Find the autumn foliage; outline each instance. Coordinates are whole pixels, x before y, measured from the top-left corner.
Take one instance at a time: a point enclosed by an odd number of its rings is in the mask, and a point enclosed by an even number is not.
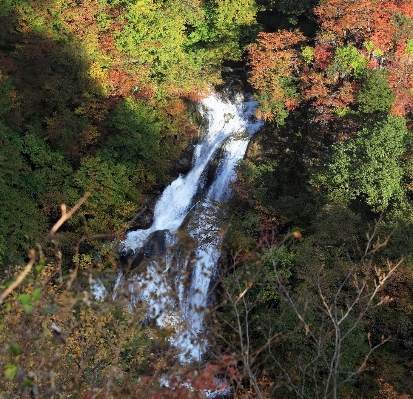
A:
[[[298,45],[304,43],[305,39],[301,32],[297,31],[292,32],[286,31],[280,31],[275,33],[260,33],[255,44],[251,45],[249,52],[250,58],[249,64],[252,69],[252,73],[250,81],[259,93],[262,107],[261,112],[262,118],[271,120],[276,119],[280,116],[281,123],[283,110],[289,111],[293,110],[297,107],[299,100],[297,94],[288,83],[287,80],[291,78],[301,63],[299,49]]]
[[[314,121],[323,125],[345,115],[355,115],[359,111],[357,94],[366,80],[367,71],[380,71],[386,75],[388,86],[394,94],[394,100],[391,106],[391,113],[400,116],[408,115],[412,109],[413,82],[411,78],[413,65],[412,13],[413,5],[410,1],[330,0],[321,3],[313,10],[321,27],[312,46],[309,42],[306,47],[306,38],[298,31],[279,31],[275,33],[260,33],[255,44],[250,47],[250,65],[252,69],[250,81],[260,95],[262,116],[267,119],[284,120],[287,114],[301,104],[309,105],[314,115]],[[295,83],[285,87],[286,78]]]

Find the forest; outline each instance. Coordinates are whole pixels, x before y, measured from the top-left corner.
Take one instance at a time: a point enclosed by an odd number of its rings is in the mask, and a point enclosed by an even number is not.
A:
[[[0,363],[0,392],[3,398],[149,399],[208,398],[408,399],[413,396],[413,0],[1,0],[0,5]],[[179,166],[183,156],[198,139],[199,116],[195,105],[212,89],[223,90],[231,79],[237,80],[237,89],[251,94],[259,103],[255,116],[266,122],[248,145],[246,157],[237,164],[237,180],[231,184],[232,196],[222,207],[222,244],[213,302],[207,312],[204,334],[209,343],[208,354],[198,361],[181,364],[169,339],[179,333],[171,319],[161,326],[149,318],[142,302],[129,311],[130,295],[126,289],[101,302],[90,293],[90,286],[99,279],[108,288],[114,285],[118,271],[133,272],[118,248],[130,228],[146,228],[156,199],[164,188],[183,171]]]

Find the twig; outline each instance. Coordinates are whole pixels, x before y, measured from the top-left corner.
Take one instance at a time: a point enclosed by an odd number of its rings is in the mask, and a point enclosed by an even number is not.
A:
[[[72,216],[87,199],[91,195],[93,188],[92,186],[84,195],[75,205],[68,213],[65,203],[61,205],[62,214],[60,218],[54,225],[46,238],[50,238],[61,226],[64,222]],[[31,270],[35,262],[36,254],[34,249],[30,249],[29,254],[30,259],[22,273],[18,277],[0,296],[0,305],[4,303],[4,301],[11,292],[18,286],[19,286],[24,279]]]
[[[71,217],[88,198],[91,195],[93,188],[92,186],[84,195],[75,205],[69,212],[67,212],[67,208],[65,204],[62,204],[61,207],[62,214],[60,218],[54,225],[49,232],[47,238],[49,238],[61,227],[63,223]]]
[[[34,264],[36,255],[34,250],[32,248],[29,253],[30,259],[22,273],[18,276],[16,280],[1,294],[0,299],[0,306],[4,301],[9,294],[20,284],[31,270]]]

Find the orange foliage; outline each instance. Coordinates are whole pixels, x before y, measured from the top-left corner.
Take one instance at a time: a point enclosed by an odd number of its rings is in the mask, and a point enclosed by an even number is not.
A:
[[[101,34],[99,39],[101,48],[106,52],[113,51],[117,51],[115,45],[113,37],[114,36],[110,33]]]
[[[153,96],[153,89],[146,84],[145,79],[149,71],[149,67],[142,66],[140,70],[139,69],[140,76],[136,74],[136,70],[134,73],[130,72],[119,66],[114,66],[109,72],[108,77],[108,81],[112,97],[113,96],[117,96],[126,97],[132,94],[138,98],[149,98]]]
[[[250,81],[260,84],[260,80],[264,78],[264,73],[270,71],[277,71],[279,76],[288,76],[293,66],[293,62],[299,60],[298,52],[292,47],[305,41],[305,38],[299,30],[293,32],[287,31],[281,31],[274,33],[267,33],[261,32],[258,36],[257,43],[252,45],[249,52],[250,58],[249,64],[253,70],[253,76]],[[281,65],[279,64],[281,60]]]
[[[294,31],[280,31],[273,33],[266,33],[262,32],[258,35],[257,42],[250,46],[249,54],[250,58],[249,63],[252,69],[250,82],[260,94],[264,94],[269,97],[268,103],[275,103],[282,102],[287,110],[294,110],[298,105],[298,99],[290,97],[286,95],[279,78],[290,77],[294,72],[302,63],[301,54],[297,45],[305,42],[305,38],[299,30]],[[272,119],[272,113],[268,111],[262,111],[262,116],[266,119]],[[265,103],[262,99],[262,103],[265,108]]]
[[[394,25],[391,22],[394,13],[398,11],[397,7],[392,1],[354,0],[328,0],[315,8],[314,13],[320,18],[322,29],[334,32],[341,43],[349,43],[361,44],[365,41],[372,40],[379,49],[386,50],[392,47],[392,38],[395,31]]]
[[[405,40],[400,40],[396,48],[394,56],[387,66],[389,84],[396,97],[396,99],[392,109],[392,114],[402,116],[413,110],[413,79],[410,77],[413,76],[413,55],[407,54],[406,49]]]
[[[354,102],[355,100],[355,94],[354,96],[355,91],[355,87],[356,85],[349,82],[345,81],[342,86],[339,90],[338,94],[337,99],[342,102],[342,105],[347,105]]]
[[[284,103],[285,107],[286,108],[290,111],[294,110],[299,104],[298,100],[295,98],[289,98],[287,97]]]
[[[395,2],[400,12],[405,15],[412,19],[413,19],[413,0],[402,0],[398,1],[396,0]]]
[[[182,99],[176,98],[170,100],[167,107],[164,110],[169,120],[169,131],[175,134],[175,136],[180,138],[178,139],[195,137],[198,131],[197,126],[190,122],[185,112],[187,105]]]
[[[97,33],[98,29],[95,16],[98,11],[100,11],[101,6],[99,0],[87,0],[80,3],[74,3],[65,10],[65,16],[68,21],[70,21],[70,25],[73,31],[81,36],[90,35],[93,33]]]

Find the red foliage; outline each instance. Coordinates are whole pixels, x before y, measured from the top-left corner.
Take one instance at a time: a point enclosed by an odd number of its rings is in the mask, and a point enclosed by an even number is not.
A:
[[[325,99],[329,97],[330,93],[330,89],[327,87],[324,75],[318,72],[312,72],[306,76],[303,80],[308,88],[304,91],[303,96],[304,99],[307,100],[315,99],[316,100],[313,104],[315,105],[325,101]]]
[[[207,97],[208,93],[205,93],[201,90],[195,90],[197,91],[187,93],[183,93],[182,97],[187,99],[192,102],[197,102],[201,100],[206,97]]]
[[[249,64],[252,69],[249,81],[256,89],[261,94],[265,94],[268,98],[267,103],[274,103],[281,102],[287,110],[294,110],[298,105],[298,99],[287,96],[280,82],[280,78],[289,77],[295,73],[302,64],[301,53],[297,45],[301,44],[305,42],[305,38],[299,30],[294,31],[279,31],[275,33],[264,33],[262,32],[258,35],[257,42],[250,47],[249,53],[250,59]],[[262,117],[265,119],[272,119],[278,117],[267,111],[262,111]],[[266,102],[262,99],[262,104],[265,109]]]
[[[396,0],[393,2],[395,2],[400,12],[401,13],[412,19],[413,19],[413,0]]]
[[[362,46],[363,42],[370,40],[374,42],[377,47],[383,50],[388,50],[392,45],[392,40],[395,30],[394,26],[391,22],[393,16],[398,10],[397,6],[391,1],[381,0],[377,1],[371,0],[327,0],[315,8],[314,12],[318,17],[324,30],[330,31],[335,33],[340,42],[345,43],[351,43]]]
[[[374,58],[372,58],[367,65],[367,69],[372,70],[378,69],[379,65],[378,61]]]
[[[126,97],[132,95],[136,98],[151,98],[154,93],[152,88],[145,84],[145,76],[147,72],[147,67],[146,69],[143,65],[140,71],[143,74],[140,76],[127,71],[121,67],[114,66],[109,72],[108,81],[112,96],[117,96]]]
[[[254,74],[259,74],[260,71],[270,68],[276,68],[277,64],[280,59],[293,57],[292,47],[299,43],[304,42],[305,38],[299,30],[294,31],[280,31],[273,33],[268,33],[260,32],[257,38],[257,42],[251,46],[249,51],[250,59],[249,64],[252,68]],[[291,57],[282,57],[283,54],[289,55]]]
[[[413,55],[407,54],[406,51],[406,45],[405,40],[400,40],[397,44],[394,54],[387,64],[388,79],[389,85],[396,97],[395,102],[392,108],[392,114],[402,116],[413,110],[413,81],[410,76],[413,76]]]
[[[93,32],[97,32],[98,30],[96,19],[95,15],[100,11],[100,0],[87,0],[77,4],[74,6],[70,6],[64,11],[65,19],[70,22],[71,29],[77,34],[83,37]]]
[[[117,50],[116,49],[113,37],[114,36],[110,33],[105,33],[107,34],[102,34],[100,37],[100,45],[102,49],[106,52]]]
[[[404,27],[400,28],[394,20],[396,14],[402,14],[408,17],[413,17],[413,0],[324,0],[314,11],[318,17],[322,29],[316,39],[314,50],[314,64],[300,74],[302,84],[302,97],[306,100],[311,101],[316,113],[314,120],[325,124],[336,117],[332,111],[337,107],[348,107],[356,103],[357,92],[360,88],[353,74],[342,73],[338,71],[334,74],[332,69],[328,69],[334,60],[334,55],[337,49],[350,45],[355,46],[361,55],[370,58],[366,68],[372,70],[382,68],[387,72],[389,85],[396,97],[392,112],[396,115],[405,115],[413,109],[413,80],[409,77],[413,76],[413,57],[406,53],[406,38],[411,37],[411,32]],[[371,41],[374,45],[373,49],[366,49],[365,41]],[[381,50],[377,54],[372,50]]]
[[[334,56],[334,50],[330,44],[316,44],[315,49],[314,47],[315,56],[314,54],[315,60],[314,68],[315,67],[316,68],[323,69],[323,70],[327,68],[327,66],[331,64],[333,60]]]
[[[146,48],[152,46],[158,48],[160,48],[162,45],[160,43],[156,42],[153,42],[149,41],[147,42],[141,47]]]

